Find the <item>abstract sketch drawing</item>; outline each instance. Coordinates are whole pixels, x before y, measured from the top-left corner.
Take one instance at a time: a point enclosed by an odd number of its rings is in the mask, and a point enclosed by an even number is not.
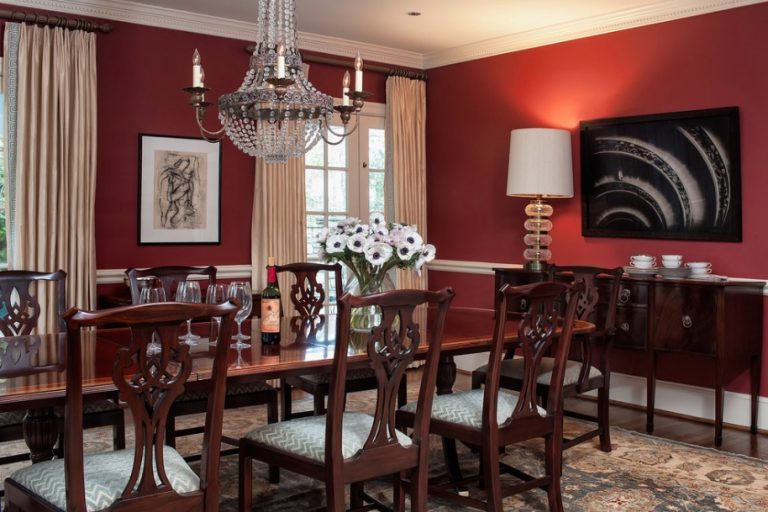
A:
[[[207,196],[206,198],[207,185],[206,181],[207,155],[203,153],[197,153],[161,150],[156,150],[154,159],[155,165],[154,171],[155,178],[153,224],[156,229],[205,229],[207,220],[206,213]]]

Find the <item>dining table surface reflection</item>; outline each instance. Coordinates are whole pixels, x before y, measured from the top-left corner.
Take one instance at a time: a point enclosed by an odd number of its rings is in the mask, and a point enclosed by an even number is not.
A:
[[[260,341],[259,321],[255,318],[243,329],[251,334],[250,347],[239,350],[229,349],[228,381],[279,378],[294,374],[328,371],[333,363],[337,330],[337,316],[332,314],[309,317],[283,317],[280,345],[263,345]],[[0,338],[0,411],[63,405],[66,369],[64,363],[66,335],[60,333]],[[437,392],[449,392],[455,377],[454,355],[488,351],[494,326],[494,310],[453,307],[448,312],[441,343],[441,366]],[[85,332],[81,338],[83,345],[83,394],[92,396],[105,395],[116,389],[112,381],[112,371],[116,350],[129,344],[130,334],[124,327]],[[193,372],[187,387],[204,386],[210,375],[214,351],[209,342],[213,323],[196,322],[192,329],[202,337],[198,345],[190,347],[193,364]],[[349,367],[365,365],[365,333],[353,333],[349,346]],[[416,359],[425,354],[433,320],[432,310],[426,312],[426,332],[421,332],[421,342]],[[517,339],[518,321],[507,321],[507,335],[510,345]],[[588,322],[576,321],[574,333],[586,333],[595,327]]]

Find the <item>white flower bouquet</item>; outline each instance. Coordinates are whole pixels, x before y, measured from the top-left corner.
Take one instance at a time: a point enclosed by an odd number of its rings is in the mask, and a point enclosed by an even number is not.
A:
[[[368,224],[364,224],[359,218],[349,217],[339,222],[334,228],[322,230],[317,236],[317,240],[322,250],[322,254],[326,262],[341,262],[349,268],[358,282],[360,295],[378,292],[388,271],[393,268],[405,269],[410,268],[415,270],[419,273],[424,264],[434,260],[436,251],[435,246],[425,243],[422,237],[416,230],[416,226],[396,223],[386,223],[382,213],[373,213]]]

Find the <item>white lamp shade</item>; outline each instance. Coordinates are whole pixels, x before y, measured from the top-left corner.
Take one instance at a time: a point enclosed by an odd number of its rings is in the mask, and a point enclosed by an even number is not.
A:
[[[566,130],[543,128],[512,129],[510,143],[507,189],[507,196],[573,197],[573,176],[570,132]]]

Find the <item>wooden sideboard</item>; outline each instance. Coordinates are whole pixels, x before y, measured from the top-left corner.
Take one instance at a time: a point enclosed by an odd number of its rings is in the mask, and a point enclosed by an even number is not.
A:
[[[617,313],[614,348],[642,351],[647,359],[647,432],[653,432],[657,360],[665,353],[682,353],[714,360],[715,372],[713,385],[715,392],[715,445],[720,446],[722,439],[724,385],[746,370],[750,369],[751,419],[751,433],[757,433],[757,408],[760,385],[760,365],[762,349],[763,317],[763,281],[723,281],[688,279],[633,278],[624,275]],[[505,283],[516,285],[545,280],[548,274],[515,268],[496,268],[495,273],[496,289]],[[525,303],[511,306],[518,310],[525,310]]]

